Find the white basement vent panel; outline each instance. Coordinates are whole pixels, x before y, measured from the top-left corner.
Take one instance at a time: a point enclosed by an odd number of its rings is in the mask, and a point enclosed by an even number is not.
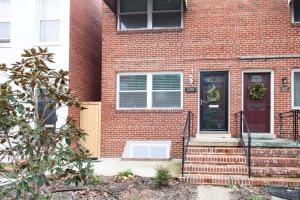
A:
[[[170,157],[171,141],[127,141],[124,150],[122,158],[127,159],[169,159]]]

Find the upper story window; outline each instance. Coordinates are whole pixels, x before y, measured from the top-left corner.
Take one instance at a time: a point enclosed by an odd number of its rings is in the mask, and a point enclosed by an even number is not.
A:
[[[294,0],[293,3],[293,22],[296,23],[300,23],[300,1],[298,1]]]
[[[182,27],[183,23],[182,17],[183,15],[183,0],[119,0],[118,29],[123,30],[152,29],[156,29],[175,28]]]
[[[60,39],[60,0],[40,0],[40,9],[39,7],[40,15],[40,42],[58,42]]]
[[[11,0],[0,0],[0,45],[6,43],[10,43],[11,39],[11,23],[10,19],[11,11]]]

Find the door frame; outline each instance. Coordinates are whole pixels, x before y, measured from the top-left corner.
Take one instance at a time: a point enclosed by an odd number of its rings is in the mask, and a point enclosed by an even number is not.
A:
[[[241,101],[241,105],[242,111],[244,108],[244,74],[247,73],[270,73],[270,111],[270,132],[268,133],[255,133],[255,135],[264,135],[269,136],[273,134],[274,135],[274,114],[274,70],[268,69],[251,69],[249,70],[244,70],[242,71],[242,75],[241,96],[242,100]]]
[[[230,113],[229,115],[230,107],[230,94],[229,90],[230,86],[230,72],[225,70],[224,71],[220,70],[212,71],[206,70],[202,70],[204,71],[199,71],[198,76],[199,76],[198,81],[199,79],[198,88],[198,129],[197,133],[204,134],[210,132],[210,131],[201,131],[201,124],[202,119],[201,114],[201,109],[200,100],[202,96],[202,91],[201,84],[202,78],[201,74],[205,73],[214,74],[225,74],[226,76],[227,92],[226,99],[227,107],[225,112],[226,112],[226,122],[227,127],[225,128],[228,130],[210,130],[212,131],[211,132],[223,134],[229,134],[230,126]]]

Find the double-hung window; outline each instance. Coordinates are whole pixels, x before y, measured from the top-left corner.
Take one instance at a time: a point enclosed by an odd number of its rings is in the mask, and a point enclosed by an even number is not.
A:
[[[183,22],[182,18],[183,14],[183,0],[119,0],[118,7],[118,30],[125,30],[150,29],[154,29],[175,28],[182,27]]]
[[[40,42],[58,42],[60,39],[60,0],[39,0],[39,4],[40,18],[40,26],[39,24],[40,30]]]
[[[293,108],[298,109],[300,109],[300,70],[296,70],[298,71],[293,71],[293,84],[292,88],[293,92],[292,91],[293,95]]]
[[[118,75],[117,108],[120,109],[169,109],[171,108],[178,109],[182,108],[182,74],[177,72],[171,73],[156,73],[134,74],[122,73]]]
[[[11,0],[0,0],[0,45],[2,44],[6,44],[11,42],[11,23],[10,19],[11,11]]]

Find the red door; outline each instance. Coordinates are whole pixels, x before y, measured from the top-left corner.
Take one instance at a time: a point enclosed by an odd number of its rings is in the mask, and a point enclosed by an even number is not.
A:
[[[253,133],[270,133],[270,73],[244,73],[244,111],[249,127],[250,131]]]

